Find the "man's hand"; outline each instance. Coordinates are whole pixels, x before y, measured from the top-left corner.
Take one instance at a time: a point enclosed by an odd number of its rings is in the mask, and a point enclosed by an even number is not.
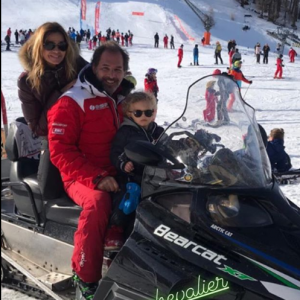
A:
[[[101,180],[97,186],[98,191],[99,190],[102,190],[108,192],[115,192],[119,191],[119,187],[118,184],[114,178],[110,176],[108,176]]]
[[[130,161],[126,163],[124,168],[125,172],[129,173],[133,171],[134,170],[134,166],[132,162]]]

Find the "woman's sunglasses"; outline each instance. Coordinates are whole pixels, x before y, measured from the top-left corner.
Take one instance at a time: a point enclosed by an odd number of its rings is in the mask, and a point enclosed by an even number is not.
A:
[[[152,117],[153,113],[154,113],[154,109],[150,110],[151,109],[147,110],[142,111],[142,110],[129,111],[131,114],[132,112],[134,116],[138,118],[142,116],[143,114],[147,117]]]
[[[60,42],[57,44],[53,43],[55,42],[48,41],[43,44],[44,49],[49,50],[47,51],[51,51],[55,49],[56,47],[61,51],[65,52],[67,50],[68,46],[68,44],[67,43],[63,41],[64,42]]]

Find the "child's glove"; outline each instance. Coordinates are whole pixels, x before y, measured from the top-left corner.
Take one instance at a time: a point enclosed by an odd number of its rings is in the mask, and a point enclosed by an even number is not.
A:
[[[123,197],[121,202],[118,208],[124,212],[124,214],[128,215],[136,210],[140,200],[141,189],[139,185],[135,183],[131,182],[126,185],[127,190],[124,196]]]

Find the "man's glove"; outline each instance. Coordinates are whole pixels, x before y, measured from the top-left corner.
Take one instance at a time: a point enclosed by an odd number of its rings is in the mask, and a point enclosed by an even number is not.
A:
[[[249,84],[252,84],[253,82],[254,81],[249,81]]]

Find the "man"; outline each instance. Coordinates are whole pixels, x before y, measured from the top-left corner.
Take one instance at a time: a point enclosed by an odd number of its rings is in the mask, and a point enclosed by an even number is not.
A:
[[[157,48],[159,47],[159,36],[157,32],[154,36],[154,47]]]
[[[270,49],[270,48],[268,44],[265,44],[263,48],[263,62],[264,64],[268,64],[268,57]]]
[[[111,197],[109,193],[118,191],[119,187],[114,177],[116,172],[110,161],[110,150],[112,141],[122,120],[121,102],[134,86],[131,82],[123,79],[129,68],[129,55],[115,42],[109,41],[95,50],[91,63],[82,70],[74,87],[64,94],[48,112],[49,132],[49,145],[51,161],[60,171],[66,192],[73,200],[77,204],[83,208],[79,218],[78,228],[74,236],[74,250],[72,260],[72,268],[76,274],[75,278],[78,283],[84,299],[92,299],[101,278],[101,273],[103,258],[103,247],[107,226],[111,211]]]
[[[193,64],[195,65],[199,65],[198,59],[199,55],[198,45],[196,44],[193,50]]]

